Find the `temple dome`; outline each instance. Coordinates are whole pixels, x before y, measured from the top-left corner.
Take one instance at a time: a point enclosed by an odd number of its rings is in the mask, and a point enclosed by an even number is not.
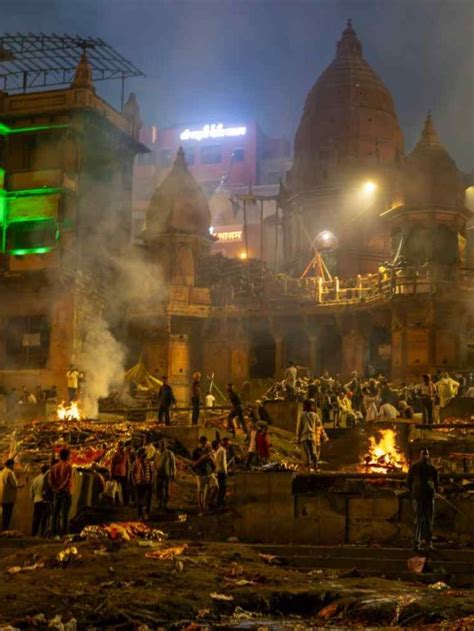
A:
[[[406,157],[403,172],[403,181],[404,203],[405,208],[462,208],[464,204],[464,189],[463,178],[454,161],[441,143],[433,124],[431,114],[428,113],[420,139],[411,153]]]
[[[211,217],[208,202],[200,186],[187,168],[183,149],[180,148],[171,171],[157,188],[151,200],[146,216],[146,226],[142,236],[146,241],[160,235],[173,233],[199,236],[209,238],[209,230]]]
[[[403,138],[390,92],[379,77],[363,57],[361,43],[349,20],[337,47],[336,57],[317,80],[307,97],[302,118],[295,137],[294,154],[294,165],[288,180],[291,189],[296,190],[314,187],[338,176],[344,165],[354,166],[389,165],[396,164],[403,152]]]

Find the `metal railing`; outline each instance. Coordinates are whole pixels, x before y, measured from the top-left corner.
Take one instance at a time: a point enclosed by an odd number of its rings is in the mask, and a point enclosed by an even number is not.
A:
[[[336,277],[328,281],[320,277],[308,277],[300,279],[281,274],[268,277],[263,280],[255,296],[267,302],[289,299],[298,300],[320,305],[337,305],[378,302],[400,295],[430,295],[445,289],[456,288],[465,291],[474,291],[474,273],[460,270],[455,271],[449,276],[427,267],[419,268],[404,267],[385,270],[373,274],[359,275],[351,279],[340,279]],[[252,298],[252,291],[223,302],[229,306]]]

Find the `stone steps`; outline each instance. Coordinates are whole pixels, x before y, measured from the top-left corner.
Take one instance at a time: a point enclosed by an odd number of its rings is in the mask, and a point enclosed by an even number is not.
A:
[[[254,547],[258,552],[275,555],[291,566],[302,569],[314,569],[357,570],[357,574],[361,576],[386,576],[390,578],[404,580],[414,580],[428,582],[443,580],[453,585],[463,585],[474,584],[474,550],[436,550],[430,554],[416,553],[408,549],[392,548],[380,548],[344,546],[331,547],[313,546],[291,546],[259,545]],[[407,560],[414,556],[427,556],[426,570],[421,574],[410,572],[407,567]]]

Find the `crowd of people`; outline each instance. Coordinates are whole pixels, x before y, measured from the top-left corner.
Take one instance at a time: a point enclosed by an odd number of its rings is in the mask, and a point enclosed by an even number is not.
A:
[[[336,427],[349,427],[364,421],[389,420],[398,418],[413,419],[415,411],[421,412],[423,423],[429,424],[439,422],[439,409],[447,406],[456,397],[469,395],[469,388],[465,378],[460,375],[454,379],[446,372],[438,371],[434,377],[428,374],[423,375],[421,383],[396,387],[382,375],[368,379],[361,378],[356,371],[352,372],[350,380],[345,384],[337,374],[333,376],[325,369],[320,377],[305,379],[298,378],[298,368],[293,362],[289,362],[283,381],[275,383],[267,394],[267,398],[284,398],[288,400],[311,400],[324,425],[332,425]]]

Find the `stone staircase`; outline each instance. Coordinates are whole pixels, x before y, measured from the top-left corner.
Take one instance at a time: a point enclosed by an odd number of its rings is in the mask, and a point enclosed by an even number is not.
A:
[[[456,549],[441,548],[429,553],[418,553],[406,548],[343,546],[268,545],[259,544],[253,547],[259,552],[277,556],[285,564],[303,570],[336,570],[340,573],[351,573],[355,576],[375,576],[401,580],[430,583],[442,581],[451,586],[474,586],[474,548]],[[425,567],[422,573],[416,573],[408,570],[407,561],[414,556],[426,557]]]

